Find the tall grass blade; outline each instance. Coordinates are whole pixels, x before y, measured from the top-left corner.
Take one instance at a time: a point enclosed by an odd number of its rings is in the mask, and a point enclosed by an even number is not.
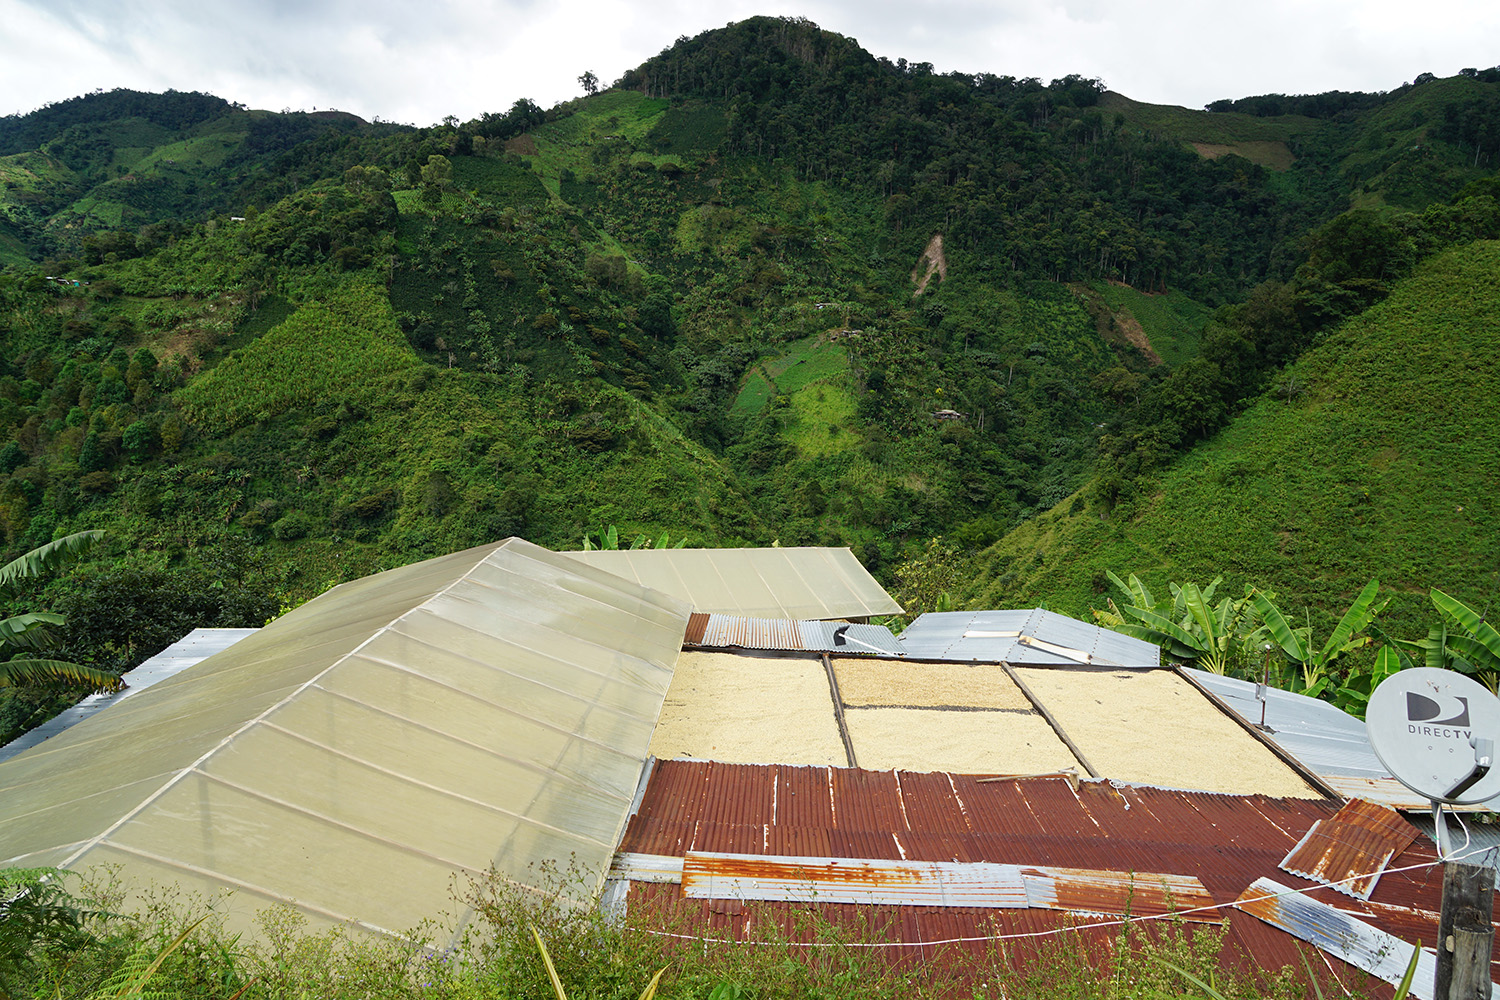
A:
[[[642,994],[639,1000],[652,1000],[655,996],[660,980],[666,970],[665,966],[657,971]]]
[[[1307,972],[1308,976],[1308,981],[1312,986],[1315,995],[1317,1000],[1324,1000],[1324,996],[1310,963],[1304,950],[1300,946],[1297,950]]]
[[[1400,1000],[1404,1000],[1410,993],[1410,989],[1416,973],[1421,952],[1421,942],[1418,938],[1407,968],[1400,983],[1398,985],[1394,996]]]
[[[539,950],[549,977],[558,1000],[567,1000],[567,996],[552,959],[538,930],[534,924],[527,924]]]
[[[1200,989],[1212,1000],[1229,1000],[1224,995],[1212,986],[1185,969],[1159,956],[1152,955],[1151,958],[1170,969],[1176,972],[1186,980]]]

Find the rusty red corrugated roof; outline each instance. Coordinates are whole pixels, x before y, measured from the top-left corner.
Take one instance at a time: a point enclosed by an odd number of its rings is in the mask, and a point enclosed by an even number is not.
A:
[[[1315,824],[1280,864],[1283,870],[1330,886],[1336,890],[1363,900],[1369,899],[1383,871],[1392,858],[1416,839],[1418,831],[1389,806],[1357,799],[1343,806],[1335,816]]]
[[[1368,903],[1348,898],[1314,882],[1281,874],[1278,866],[1315,825],[1334,819],[1338,805],[1321,800],[1234,796],[1085,781],[1075,788],[1063,777],[982,782],[981,776],[780,765],[729,765],[713,762],[661,761],[625,834],[620,849],[647,854],[721,853],[942,862],[984,862],[1116,872],[1167,872],[1200,880],[1210,901],[1225,908],[1259,877],[1282,878],[1394,935],[1433,940],[1443,878],[1431,843],[1414,835],[1396,854]],[[927,913],[931,907],[897,905],[888,909],[901,923],[897,941],[914,943],[948,937],[974,937],[1036,925],[1062,926],[1075,918],[1035,915],[1037,911],[947,907],[940,918]],[[1230,934],[1252,966],[1268,969],[1301,965],[1296,939],[1243,913],[1228,911]],[[1078,908],[1109,912],[1120,903],[1104,885],[1104,898]],[[689,911],[704,901],[681,901],[679,886],[650,886],[649,891],[671,890]],[[1349,984],[1366,982],[1363,974],[1335,962]],[[935,920],[960,933],[925,934]],[[769,914],[785,904],[765,902]],[[630,899],[645,890],[633,884]]]

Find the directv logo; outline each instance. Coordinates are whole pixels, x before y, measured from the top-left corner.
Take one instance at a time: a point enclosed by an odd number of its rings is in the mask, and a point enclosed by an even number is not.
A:
[[[1407,691],[1406,696],[1409,733],[1431,736],[1469,739],[1471,732],[1436,727],[1467,727],[1471,726],[1468,698],[1460,696],[1440,696],[1440,700]],[[1429,725],[1419,725],[1415,723],[1429,723]]]

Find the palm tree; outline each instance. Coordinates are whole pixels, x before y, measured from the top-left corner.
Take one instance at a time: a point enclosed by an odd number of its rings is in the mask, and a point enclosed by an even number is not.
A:
[[[51,627],[64,624],[64,616],[48,612],[26,612],[0,620],[0,688],[33,686],[54,682],[88,686],[96,690],[118,690],[123,686],[119,676],[66,661],[44,658],[35,654],[52,644]],[[69,535],[33,549],[0,568],[0,599],[13,598],[19,583],[35,578],[89,548],[103,535],[103,531],[84,531]]]

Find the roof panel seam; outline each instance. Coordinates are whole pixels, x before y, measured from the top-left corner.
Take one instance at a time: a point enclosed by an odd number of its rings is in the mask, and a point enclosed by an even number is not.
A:
[[[392,710],[319,685],[316,689],[327,695],[341,699],[402,722],[473,747],[501,759],[512,759],[481,745]],[[583,737],[569,730],[539,722],[535,719],[501,706],[497,706],[508,714],[534,722],[552,731],[566,735],[572,740],[592,746],[634,762],[636,758],[626,752]]]

